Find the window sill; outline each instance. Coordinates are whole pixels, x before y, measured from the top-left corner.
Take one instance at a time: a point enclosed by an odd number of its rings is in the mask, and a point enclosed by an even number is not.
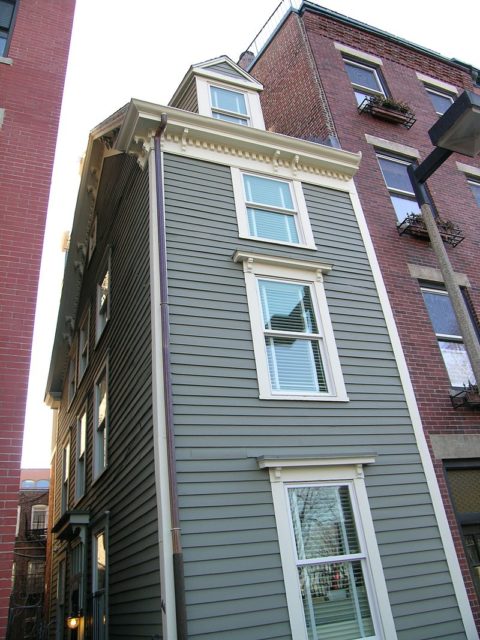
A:
[[[317,250],[316,244],[310,244],[289,242],[260,237],[253,236],[245,234],[239,234],[239,238],[247,240],[251,240],[257,242],[262,242],[268,244],[273,244],[283,246],[292,247],[300,249]]]
[[[331,395],[316,395],[312,394],[292,393],[288,394],[284,393],[275,394],[271,393],[259,393],[259,399],[262,400],[302,401],[327,402],[349,402],[348,396],[339,395],[335,396]]]
[[[4,57],[0,56],[0,64],[13,65],[13,59],[6,57]]]

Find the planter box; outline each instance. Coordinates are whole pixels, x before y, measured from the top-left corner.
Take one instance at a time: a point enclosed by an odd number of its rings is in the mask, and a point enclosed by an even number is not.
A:
[[[374,117],[382,120],[396,124],[400,124],[408,129],[417,121],[413,112],[409,110],[408,111],[402,110],[392,106],[386,106],[378,103],[377,98],[373,97],[366,97],[358,108],[359,113],[368,113]]]
[[[452,406],[456,409],[463,406],[472,409],[480,409],[480,394],[477,386],[471,385],[471,386],[463,389],[459,392],[451,396]]]
[[[407,234],[428,241],[429,237],[427,229],[423,220],[420,214],[409,214],[402,222],[397,225],[397,229],[400,235]],[[444,221],[436,219],[438,229],[443,241],[453,247],[457,246],[464,238],[464,236],[460,229],[450,222]]]

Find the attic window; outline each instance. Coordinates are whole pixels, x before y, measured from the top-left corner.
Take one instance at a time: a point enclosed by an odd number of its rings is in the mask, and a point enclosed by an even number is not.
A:
[[[246,94],[233,90],[210,85],[211,109],[213,118],[215,118],[247,126],[249,126],[249,117],[245,95]]]

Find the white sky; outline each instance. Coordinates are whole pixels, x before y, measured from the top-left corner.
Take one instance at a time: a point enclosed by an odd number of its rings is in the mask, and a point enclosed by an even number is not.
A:
[[[52,412],[43,403],[57,314],[64,260],[60,249],[63,232],[70,229],[79,183],[79,160],[86,146],[89,130],[133,97],[166,105],[191,64],[226,54],[236,61],[278,5],[279,0],[186,0],[175,3],[161,0],[77,0],[75,17],[50,200],[39,291],[25,428],[22,467],[49,467]],[[479,6],[475,0],[459,0],[442,6],[432,0],[402,0],[396,3],[377,0],[317,0],[318,4],[440,53],[480,67],[480,49],[478,42]]]

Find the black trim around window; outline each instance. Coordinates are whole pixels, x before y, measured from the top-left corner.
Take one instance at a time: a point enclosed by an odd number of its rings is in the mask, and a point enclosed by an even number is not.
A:
[[[9,21],[5,17],[5,22],[2,22],[2,13],[0,9],[0,57],[7,57],[9,50],[17,16],[20,0],[0,0],[0,8],[14,7]]]

